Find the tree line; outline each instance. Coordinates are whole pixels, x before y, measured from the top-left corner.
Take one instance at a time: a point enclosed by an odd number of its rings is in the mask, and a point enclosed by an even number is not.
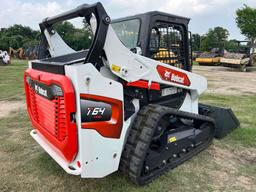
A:
[[[37,46],[39,45],[40,39],[40,33],[42,33],[38,30],[34,30],[29,27],[16,24],[7,28],[1,28],[0,31],[0,50],[8,50],[10,46],[14,49],[23,48],[25,49],[30,47]],[[84,24],[82,28],[77,28],[71,23],[67,21],[59,23],[58,23],[53,26],[53,27],[70,47],[71,47],[75,50],[80,50],[89,47],[91,42],[92,37],[92,33],[88,25]]]
[[[214,48],[227,49],[225,50],[231,51],[235,51],[237,48],[237,40],[233,39],[232,40],[228,40],[228,38],[230,34],[228,30],[222,27],[219,26],[212,29],[212,28],[205,34],[201,36],[198,34],[193,34],[192,37],[192,47],[193,51],[209,51]],[[256,9],[250,7],[246,5],[243,5],[245,6],[241,8],[236,11],[236,23],[242,34],[247,38],[248,42],[254,50],[255,45],[256,35]]]
[[[212,29],[211,27],[206,34],[200,36],[199,34],[192,34],[192,47],[193,51],[209,51],[214,48],[225,49],[230,50],[234,50],[237,44],[235,39],[229,40],[228,39],[229,35],[229,31],[226,29],[222,27],[219,26]]]
[[[40,31],[34,30],[29,27],[16,24],[8,28],[0,28],[0,50],[8,50],[10,46],[15,49],[21,48],[26,48],[38,45],[40,41]],[[210,29],[207,34],[201,36],[198,34],[192,34],[192,46],[193,50],[207,51],[217,47],[224,47],[230,49],[234,44],[234,40],[227,41],[229,34],[228,30],[221,27],[215,27],[214,29]],[[91,42],[92,34],[88,27],[89,26],[85,26],[81,29],[76,28],[72,23],[67,21],[54,25],[54,28],[60,35],[69,46],[76,50],[80,50],[89,46]]]
[[[40,32],[35,30],[33,30],[29,27],[16,24],[8,28],[1,28],[0,31],[0,50],[8,50],[10,46],[11,47],[15,49],[17,49],[21,47],[28,47],[37,45],[40,39]]]
[[[34,30],[29,27],[16,24],[8,28],[0,28],[0,50],[8,50],[10,46],[15,49],[21,48],[26,48],[38,45],[40,41],[40,31]],[[192,37],[192,47],[193,51],[209,51],[213,48],[217,48],[224,49],[232,51],[232,50],[236,49],[237,45],[236,40],[228,40],[229,34],[230,34],[228,30],[219,26],[209,30],[205,35],[193,34]],[[59,23],[53,26],[56,31],[57,31],[67,44],[75,50],[79,50],[83,49],[88,48],[91,42],[92,37],[92,33],[89,26],[83,20],[83,27],[80,29],[75,27],[71,22],[65,21],[66,22]],[[236,22],[238,27],[243,35],[245,35],[250,42],[250,45],[254,48],[256,37],[256,9],[246,5],[236,11]]]

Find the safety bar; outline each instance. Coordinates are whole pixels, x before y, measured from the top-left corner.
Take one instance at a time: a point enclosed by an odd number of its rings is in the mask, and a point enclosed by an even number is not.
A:
[[[93,13],[95,17],[97,22],[97,27],[93,42],[92,43],[87,56],[86,55],[85,63],[91,63],[95,65],[96,65],[100,62],[100,58],[105,42],[108,27],[111,21],[110,17],[107,14],[104,8],[100,2],[91,5],[85,4],[81,5],[76,8],[58,15],[51,17],[46,18],[39,24],[42,32],[42,36],[44,34],[44,30],[46,29],[51,33],[52,33],[51,26],[57,22],[60,22],[78,17],[85,17],[86,21],[89,22],[89,18],[90,19]]]

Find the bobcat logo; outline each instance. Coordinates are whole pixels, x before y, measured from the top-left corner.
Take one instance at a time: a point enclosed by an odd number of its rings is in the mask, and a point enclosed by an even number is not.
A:
[[[164,77],[167,79],[169,79],[171,75],[171,72],[166,70],[165,69]]]
[[[169,68],[159,65],[157,67],[157,70],[162,80],[167,81],[174,83],[180,84],[186,86],[190,86],[191,83],[189,78],[185,71],[177,70]]]
[[[48,97],[47,90],[46,90],[42,88],[36,84],[35,85],[35,91],[41,95],[46,96],[44,97]]]

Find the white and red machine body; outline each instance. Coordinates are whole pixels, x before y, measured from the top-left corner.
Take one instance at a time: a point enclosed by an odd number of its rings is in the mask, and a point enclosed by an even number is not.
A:
[[[103,65],[98,69],[95,63],[85,61],[80,58],[72,58],[72,63],[65,64],[64,57],[75,54],[79,54],[67,46],[57,33],[51,33],[48,29],[41,26],[52,58],[39,60],[31,61],[24,77],[27,106],[29,115],[32,122],[33,128],[31,135],[48,154],[69,174],[80,175],[84,178],[99,178],[110,174],[118,170],[121,156],[129,131],[138,111],[141,109],[140,99],[134,98],[129,101],[135,111],[129,117],[125,113],[125,105],[124,90],[129,87],[135,87],[139,89],[150,90],[164,93],[160,85],[167,85],[172,87],[164,91],[166,95],[176,93],[182,90],[186,91],[185,97],[179,109],[179,110],[191,113],[198,114],[198,98],[207,88],[207,80],[203,77],[187,71],[160,62],[140,55],[132,52],[123,45],[110,25],[107,29],[103,48],[105,56],[103,60]],[[100,31],[96,25],[102,25],[97,18],[91,17],[91,24],[96,37]],[[47,23],[57,18],[49,18],[44,22]],[[85,10],[92,8],[90,6],[84,5]],[[106,15],[105,22],[109,24],[109,19]],[[89,51],[88,55],[94,53]]]

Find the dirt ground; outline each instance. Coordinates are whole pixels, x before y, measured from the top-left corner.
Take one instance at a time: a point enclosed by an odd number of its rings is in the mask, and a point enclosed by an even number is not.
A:
[[[239,150],[231,149],[223,149],[215,145],[211,145],[213,146],[210,146],[209,151],[213,158],[214,163],[216,163],[218,168],[218,170],[212,170],[209,172],[210,176],[214,182],[213,183],[214,188],[218,191],[221,191],[221,189],[225,188],[225,184],[229,183],[235,187],[233,188],[238,187],[244,189],[247,191],[254,191],[256,188],[255,177],[248,176],[246,175],[239,175],[239,166],[248,166],[248,165],[256,163],[256,149],[252,148],[240,148]]]
[[[217,66],[193,66],[193,72],[206,77],[208,81],[208,88],[207,93],[211,93],[229,95],[247,95],[256,94],[256,72],[242,72],[236,71],[233,69]]]
[[[25,109],[25,105],[24,101],[0,101],[0,118],[7,117],[8,117],[8,116],[11,112],[20,110],[21,109]]]
[[[20,191],[62,191],[63,187],[67,191],[77,191],[78,188],[83,191],[116,191],[106,189],[111,186],[119,191],[159,191],[159,187],[164,191],[243,191],[256,192],[256,178],[255,174],[256,168],[256,148],[237,145],[233,146],[232,139],[228,138],[225,140],[214,140],[214,144],[194,158],[158,179],[147,188],[136,188],[128,183],[124,178],[118,175],[110,176],[101,180],[80,180],[64,173],[49,156],[42,152],[43,150],[28,136],[31,129],[30,124],[24,115],[26,113],[26,106],[24,101],[4,100],[0,102],[0,141],[0,166],[1,173],[0,180],[0,191],[15,191],[20,188]],[[256,94],[256,72],[236,72],[224,67],[194,66],[193,72],[206,77],[209,85],[207,93],[213,93],[227,97],[234,95],[250,95],[246,97]],[[255,123],[248,117],[239,116],[244,118],[243,126],[245,122],[255,127]],[[40,190],[40,186],[45,186],[44,190]],[[120,181],[120,186],[116,185]],[[243,108],[242,104],[239,109]],[[255,132],[247,132],[250,134]]]
[[[239,148],[238,150],[230,149],[223,149],[213,144],[209,149],[210,154],[213,156],[215,162],[221,170],[210,171],[210,175],[214,182],[213,184],[216,191],[220,191],[224,188],[227,183],[229,183],[235,187],[239,187],[247,191],[256,191],[255,177],[245,176],[242,175],[238,176],[239,169],[237,168],[241,165],[245,166],[251,164],[256,164],[256,148]],[[256,72],[240,72],[233,69],[228,68],[219,66],[193,66],[193,72],[197,74],[201,75],[207,78],[208,82],[208,88],[206,92],[207,93],[226,95],[256,95]]]

